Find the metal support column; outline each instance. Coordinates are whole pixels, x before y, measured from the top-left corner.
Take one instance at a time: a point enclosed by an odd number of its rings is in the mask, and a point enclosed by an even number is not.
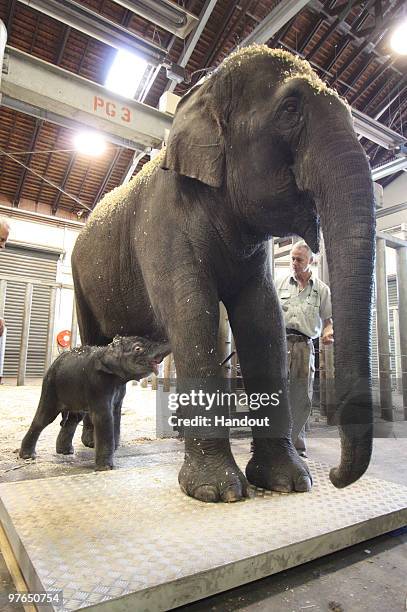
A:
[[[398,308],[392,308],[393,322],[393,332],[395,347],[395,369],[396,387],[397,393],[402,394],[403,390],[402,385],[402,376],[401,357],[400,340],[400,336],[399,317]]]
[[[320,357],[320,405],[321,413],[327,416],[327,425],[335,424],[336,412],[335,378],[334,369],[334,346],[323,346],[321,339],[319,343]],[[323,238],[321,235],[320,246],[319,273],[322,281],[329,285],[329,273],[325,247]]]
[[[328,426],[336,424],[336,405],[335,382],[334,359],[334,347],[332,346],[324,346],[324,356],[325,378],[325,406]],[[322,341],[319,345],[322,346]]]
[[[21,386],[25,384],[26,367],[27,359],[29,337],[31,314],[31,310],[33,290],[33,283],[27,283],[25,294],[23,318],[19,360],[17,381],[17,385]]]
[[[388,295],[386,265],[386,241],[382,238],[377,238],[376,263],[376,296],[377,318],[377,336],[378,340],[380,397],[381,413],[382,418],[389,421],[394,421],[392,401],[391,376],[390,358],[389,333]]]
[[[321,342],[319,344],[319,385],[320,407],[320,416],[327,416],[326,380],[325,351],[323,346]],[[321,236],[320,246],[320,250],[318,262],[318,274],[319,278],[325,282],[324,277],[324,273],[326,266],[326,257],[323,242]]]
[[[170,389],[171,367],[171,360],[172,354],[171,354],[164,358],[163,367],[163,373],[164,379],[163,390],[169,393]]]
[[[78,334],[78,329],[77,316],[76,307],[75,294],[73,297],[72,313],[71,330],[71,339],[70,348],[72,349],[76,347],[77,346]]]
[[[54,337],[55,313],[57,288],[52,286],[51,291],[49,309],[48,324],[47,343],[45,365],[45,371],[47,371],[50,366],[52,362]]]
[[[219,361],[222,362],[227,356],[231,354],[231,330],[229,324],[227,312],[225,306],[220,302],[219,330],[218,337],[218,351]],[[230,361],[222,366],[222,376],[225,378],[231,378],[231,366]]]
[[[397,280],[398,286],[399,312],[399,329],[401,364],[401,374],[404,413],[404,417],[407,421],[407,247],[401,247],[397,249]]]

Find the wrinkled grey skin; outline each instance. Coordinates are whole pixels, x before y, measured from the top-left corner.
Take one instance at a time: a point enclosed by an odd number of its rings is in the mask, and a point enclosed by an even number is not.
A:
[[[58,453],[73,454],[72,438],[77,424],[81,419],[83,412],[88,412],[94,427],[96,464],[97,470],[113,469],[113,453],[119,444],[120,434],[120,410],[126,389],[126,382],[143,378],[156,369],[157,364],[169,353],[169,344],[153,342],[141,337],[122,337],[116,336],[111,344],[104,347],[86,346],[62,353],[52,364],[44,377],[40,401],[32,423],[22,442],[19,454],[23,459],[36,457],[35,447],[42,430],[56,418],[59,413],[63,413],[62,427],[57,439],[56,448]]]
[[[312,481],[306,464],[299,459],[290,440],[291,420],[287,394],[286,345],[281,311],[271,277],[266,246],[269,237],[298,234],[317,252],[319,218],[323,228],[332,289],[338,410],[342,447],[341,463],[329,474],[336,487],[344,487],[358,479],[368,467],[372,443],[370,373],[371,300],[374,256],[374,198],[367,158],[354,133],[350,112],[336,96],[321,92],[300,76],[284,82],[288,71],[299,72],[290,60],[254,52],[248,61],[224,65],[182,99],[177,109],[164,160],[147,180],[135,182],[128,193],[116,192],[113,211],[90,221],[77,240],[72,261],[81,336],[89,343],[105,344],[117,333],[146,335],[165,334],[172,346],[179,381],[186,386],[192,378],[213,387],[220,368],[216,349],[219,300],[225,304],[235,339],[247,393],[282,391],[280,405],[259,410],[255,416],[271,418],[269,429],[253,428],[254,451],[246,469],[248,481],[266,489],[288,492],[309,490]],[[233,459],[228,439],[185,430],[185,460],[179,475],[180,486],[188,495],[203,501],[236,501],[245,497],[247,481]]]

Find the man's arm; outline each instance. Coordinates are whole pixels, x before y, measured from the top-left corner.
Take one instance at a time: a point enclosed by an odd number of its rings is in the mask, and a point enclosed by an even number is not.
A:
[[[334,343],[333,324],[332,318],[328,318],[323,321],[323,328],[321,338],[322,338],[322,342],[324,345],[328,345]]]
[[[4,326],[5,328],[4,322],[4,318],[3,320],[0,316],[0,338],[3,335],[4,331]]]
[[[320,316],[323,322],[322,327],[322,332],[321,337],[323,345],[331,345],[334,341],[333,329],[332,310],[331,297],[329,287],[324,283],[320,282],[321,301],[320,308]]]

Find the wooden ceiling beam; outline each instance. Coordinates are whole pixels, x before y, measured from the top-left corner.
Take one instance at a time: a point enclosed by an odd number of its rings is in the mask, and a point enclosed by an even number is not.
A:
[[[19,177],[15,195],[13,199],[13,206],[18,208],[21,195],[23,193],[24,185],[28,170],[29,169],[23,167]],[[38,138],[43,122],[36,118],[34,130],[29,147],[29,151],[33,151],[35,150]],[[25,160],[25,164],[29,167],[32,158],[32,154],[30,153]]]
[[[329,83],[332,87],[347,69],[348,69],[355,60],[370,44],[375,37],[380,33],[381,37],[384,33],[383,30],[387,30],[390,26],[395,16],[388,14],[386,18],[379,23],[377,23],[373,31],[365,39],[362,44],[357,47],[345,63],[341,67],[335,75],[334,79]],[[397,10],[404,4],[405,0],[400,0],[396,3],[395,10]]]
[[[349,102],[352,104],[356,103],[367,89],[385,73],[387,69],[391,67],[395,58],[389,57],[384,64],[378,67],[373,74],[368,80],[363,83],[363,91],[359,93],[353,94],[350,98]],[[372,60],[371,57],[363,66],[358,72],[352,80],[351,85],[355,85]],[[366,108],[367,104],[363,107]],[[386,77],[386,83],[388,80]]]
[[[6,28],[8,33],[10,33],[15,13],[16,6],[17,2],[17,0],[9,0],[7,4],[7,9],[5,22]]]
[[[91,206],[92,210],[96,205],[102,196],[105,189],[110,179],[122,151],[118,146],[117,148],[108,169],[102,182]]]
[[[47,160],[44,171],[43,170],[42,174],[45,178],[51,162],[52,157],[52,153],[48,153]],[[47,184],[45,182],[41,182],[38,194],[36,200],[37,203],[40,203],[41,201],[42,192],[45,184]],[[54,148],[57,148],[57,144],[60,136],[61,135],[62,127],[59,127],[56,136],[54,144]]]
[[[69,162],[66,168],[62,182],[60,185],[60,189],[64,189],[69,178],[70,173],[75,162],[77,155],[77,151],[71,154]],[[60,200],[62,196],[62,191],[58,191],[51,207],[52,211],[52,214],[56,214]]]
[[[223,35],[230,20],[238,5],[240,0],[234,0],[230,4],[227,12],[223,20],[221,20],[215,36],[215,40],[208,50],[205,56],[202,64],[202,68],[207,68],[205,67],[211,66],[214,59],[218,50],[219,44],[222,39]]]

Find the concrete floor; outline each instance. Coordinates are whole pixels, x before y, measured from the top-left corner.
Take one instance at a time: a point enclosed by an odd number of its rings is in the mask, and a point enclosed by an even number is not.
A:
[[[314,612],[329,610],[336,612],[383,611],[398,612],[406,609],[407,529],[394,532],[303,565],[182,608],[194,611],[209,610],[230,611],[234,610],[295,611],[304,610]],[[0,390],[0,402],[2,417],[2,429],[0,433],[0,482],[50,477],[93,471],[93,451],[81,446],[79,430],[76,435],[74,456],[66,457],[56,455],[54,448],[56,435],[59,428],[59,418],[44,431],[38,444],[38,458],[35,463],[26,463],[19,459],[16,453],[22,438],[29,425],[37,404],[40,390],[38,385],[19,387],[1,385]],[[176,440],[155,440],[155,397],[153,392],[130,385],[123,408],[122,431],[122,444],[116,455],[117,469],[149,465],[182,464],[183,445]],[[389,437],[375,439],[373,458],[368,471],[369,476],[391,481],[407,486],[407,432],[405,422],[378,428],[378,433]],[[335,466],[339,455],[339,442],[335,429],[314,424],[308,439],[308,455],[314,459]],[[0,592],[15,590],[2,557],[0,557]],[[249,456],[249,440],[233,440],[234,453]],[[0,608],[6,612],[19,609],[6,607]]]

